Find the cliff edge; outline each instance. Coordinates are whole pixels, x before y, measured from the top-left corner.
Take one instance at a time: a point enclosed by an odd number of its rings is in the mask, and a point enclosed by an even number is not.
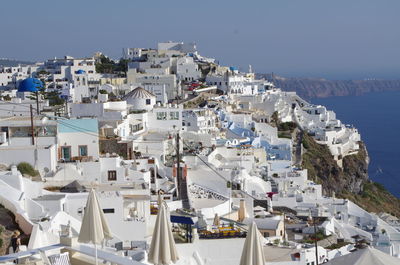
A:
[[[302,167],[308,170],[309,178],[319,184],[322,184],[324,194],[331,196],[335,193],[337,197],[349,199],[363,208],[368,211],[377,213],[382,212],[386,212],[398,217],[400,217],[400,199],[396,197],[386,190],[383,185],[372,181],[368,178],[368,171],[369,157],[364,143],[360,141],[360,149],[358,153],[354,155],[346,156],[343,160],[343,168],[339,167],[330,152],[327,146],[318,144],[313,138],[305,133],[303,139],[303,146],[305,149],[302,159]]]
[[[257,78],[264,78],[274,83],[275,86],[280,88],[284,91],[295,91],[301,97],[306,99],[315,98],[319,98],[335,96],[353,96],[360,95],[371,92],[396,91],[400,90],[400,80],[330,80],[319,78],[287,78],[269,74],[257,74]]]

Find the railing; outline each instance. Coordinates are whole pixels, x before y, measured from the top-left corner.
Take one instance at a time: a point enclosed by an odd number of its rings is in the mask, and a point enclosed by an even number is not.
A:
[[[198,198],[211,198],[223,201],[227,201],[228,199],[229,198],[225,196],[218,192],[200,185],[193,183],[189,185],[189,192],[192,196],[196,196]]]

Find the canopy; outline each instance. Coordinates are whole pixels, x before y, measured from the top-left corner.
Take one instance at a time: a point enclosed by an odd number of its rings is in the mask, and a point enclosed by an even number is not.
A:
[[[255,206],[253,210],[256,211],[264,211],[265,209],[265,208],[260,206],[256,206],[256,208]]]
[[[101,244],[104,239],[111,239],[112,235],[103,212],[101,208],[95,191],[92,189],[89,194],[86,206],[78,239],[78,241],[82,243],[86,243]]]
[[[164,201],[160,206],[157,216],[153,234],[149,252],[148,257],[148,261],[153,264],[158,265],[163,265],[167,264],[174,263],[179,259],[176,248],[175,243],[171,229],[171,224],[169,218],[168,220],[169,212],[167,206]]]
[[[249,231],[248,231],[244,245],[240,262],[240,265],[265,265],[266,262],[263,250],[262,242],[261,240],[262,236],[257,227],[255,223],[253,222],[250,227]]]

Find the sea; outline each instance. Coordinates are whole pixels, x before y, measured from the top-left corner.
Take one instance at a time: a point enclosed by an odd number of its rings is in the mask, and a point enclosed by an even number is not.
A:
[[[392,91],[388,92],[367,93],[360,96],[348,96],[321,98],[316,98],[309,100],[311,103],[323,105],[336,113],[336,117],[344,123],[353,125],[358,129],[362,139],[366,144],[370,159],[369,170],[369,176],[371,180],[378,182],[384,185],[391,193],[400,198],[400,99],[400,91]]]

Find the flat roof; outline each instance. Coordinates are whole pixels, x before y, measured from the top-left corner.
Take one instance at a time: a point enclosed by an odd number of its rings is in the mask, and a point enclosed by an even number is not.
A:
[[[59,199],[65,198],[66,195],[64,194],[46,194],[48,195],[44,195],[34,198],[33,199],[33,200],[44,201],[61,200]]]
[[[139,195],[123,195],[124,198],[139,200],[150,200],[151,198],[151,196],[149,195],[141,195],[137,194]]]
[[[280,220],[269,218],[255,218],[254,220],[258,228],[258,229],[263,230],[273,230],[277,229],[280,222],[282,222],[282,220]]]
[[[49,145],[32,145],[14,146],[0,146],[0,151],[9,150],[30,150],[41,149],[39,150],[48,149],[55,145],[53,144]],[[27,138],[29,137],[24,137]]]
[[[292,254],[301,252],[301,249],[286,248],[273,246],[268,246],[268,245],[263,247],[265,257],[267,262],[275,262],[292,261]]]

